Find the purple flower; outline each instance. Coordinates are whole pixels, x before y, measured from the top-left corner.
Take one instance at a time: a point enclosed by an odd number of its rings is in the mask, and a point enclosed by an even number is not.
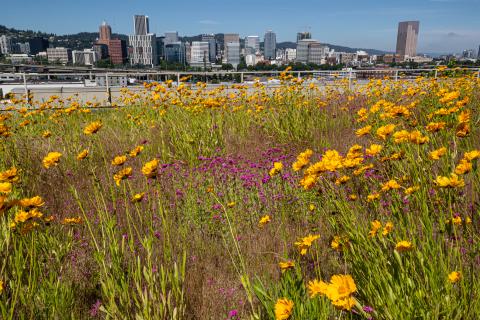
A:
[[[372,307],[368,306],[364,306],[363,309],[364,312],[369,313],[373,312],[374,310]]]
[[[234,309],[232,310],[230,310],[228,314],[228,318],[230,319],[238,316],[238,310]]]
[[[97,300],[95,304],[93,304],[89,312],[91,317],[96,317],[98,312],[101,305],[102,304],[100,300]]]

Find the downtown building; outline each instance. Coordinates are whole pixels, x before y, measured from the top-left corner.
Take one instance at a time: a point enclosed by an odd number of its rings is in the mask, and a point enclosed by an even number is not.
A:
[[[251,55],[249,54],[255,55],[260,52],[260,40],[259,36],[247,36],[245,39],[245,55]]]
[[[296,61],[302,63],[306,64],[310,63],[317,64],[322,64],[323,60],[326,56],[328,51],[328,47],[320,43],[319,41],[311,39],[304,39],[297,42]]]
[[[214,34],[203,34],[201,37],[201,41],[204,42],[208,42],[209,44],[209,59],[211,63],[215,63],[217,54],[217,43]]]
[[[91,66],[95,64],[99,59],[98,52],[92,49],[84,49],[83,51],[77,50],[72,51],[72,61],[74,65],[84,65]]]
[[[264,59],[267,60],[275,60],[276,58],[276,35],[273,31],[269,30],[265,33],[264,40]]]
[[[3,35],[1,36],[0,37],[0,53],[5,55],[13,53],[13,44],[10,36]]]
[[[109,57],[113,65],[124,65],[127,61],[127,48],[126,41],[118,39],[112,39],[112,34],[111,27],[104,21],[99,28],[99,38],[94,47],[94,50],[97,51],[98,57],[100,59],[104,59]],[[105,53],[105,46],[106,48],[106,56]]]
[[[54,48],[47,48],[47,58],[49,63],[59,63],[64,64],[64,65],[69,63],[72,62],[72,53],[71,49],[62,47],[58,47]]]
[[[307,31],[303,32],[298,32],[297,35],[297,43],[302,40],[307,40],[312,39],[312,36],[310,32],[306,32]]]
[[[30,54],[35,55],[36,55],[40,52],[45,52],[49,46],[49,44],[48,40],[41,37],[35,37],[30,39],[29,40]]]
[[[231,64],[232,65],[236,68],[240,62],[240,39],[239,34],[224,34],[224,46],[223,63]]]
[[[193,41],[191,45],[190,52],[190,59],[189,64],[193,67],[203,68],[210,67],[210,56],[209,51],[210,47],[210,43],[205,41]]]
[[[407,57],[415,57],[417,53],[417,45],[419,30],[419,21],[405,21],[399,23],[398,28],[397,40],[396,49],[396,53],[403,61]]]
[[[134,26],[135,34],[129,36],[129,43],[132,48],[130,59],[130,64],[135,65],[154,66],[158,64],[157,46],[157,42],[156,35],[150,32],[149,27],[149,17],[142,15],[134,15]]]

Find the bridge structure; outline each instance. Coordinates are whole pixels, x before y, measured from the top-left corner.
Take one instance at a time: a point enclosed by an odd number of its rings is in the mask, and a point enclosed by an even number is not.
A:
[[[299,79],[304,79],[306,84],[312,83],[325,88],[342,84],[345,89],[352,90],[359,85],[364,84],[373,79],[412,80],[422,77],[439,78],[446,73],[467,74],[480,78],[480,68],[446,69],[388,69],[366,69],[295,71],[216,71],[211,72],[151,71],[145,72],[137,70],[113,71],[111,69],[101,70],[81,70],[73,69],[68,72],[40,72],[0,73],[0,100],[2,95],[11,94],[18,98],[24,96],[30,97],[32,95],[39,101],[46,100],[53,95],[65,98],[75,95],[86,101],[98,100],[102,105],[109,105],[119,97],[122,89],[126,87],[133,92],[142,90],[144,82],[169,82],[174,88],[182,83],[189,86],[194,86],[198,82],[204,82],[212,89],[222,85],[229,88],[234,84],[240,84],[253,87],[256,82],[260,82],[271,88],[277,87],[280,83],[279,77],[282,72]]]

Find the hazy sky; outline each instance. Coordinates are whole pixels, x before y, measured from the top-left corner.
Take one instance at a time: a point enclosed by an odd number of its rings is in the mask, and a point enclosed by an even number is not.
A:
[[[263,35],[267,29],[273,29],[277,34],[277,41],[296,41],[296,32],[306,29],[311,31],[314,38],[322,42],[348,46],[391,50],[395,50],[397,26],[398,22],[404,20],[420,20],[419,52],[458,52],[467,48],[477,49],[480,44],[480,0],[384,0],[380,1],[364,0],[344,0],[340,1],[322,0],[191,0],[84,0],[77,1],[64,0],[2,0],[0,6],[0,23],[10,27],[34,29],[59,34],[65,34],[83,31],[97,31],[100,23],[105,20],[112,26],[113,32],[132,34],[134,14],[145,14],[149,16],[151,31],[160,34],[166,31],[177,30],[182,35],[193,35],[204,33],[235,32],[243,36],[250,35]]]

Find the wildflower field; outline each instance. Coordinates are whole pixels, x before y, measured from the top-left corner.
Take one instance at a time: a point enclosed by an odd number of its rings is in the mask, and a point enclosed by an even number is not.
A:
[[[122,99],[112,108],[98,110],[96,102],[80,103],[78,97],[27,102],[15,98],[1,106],[0,121],[0,319],[429,319],[480,319],[480,175],[480,80],[477,76],[441,69],[438,78],[419,78],[415,80],[373,80],[350,91],[346,82],[329,88],[307,83],[283,72],[280,86],[272,89],[257,83],[253,89],[240,85],[210,89],[204,84],[173,86],[171,82],[145,84],[142,93],[123,90]]]

